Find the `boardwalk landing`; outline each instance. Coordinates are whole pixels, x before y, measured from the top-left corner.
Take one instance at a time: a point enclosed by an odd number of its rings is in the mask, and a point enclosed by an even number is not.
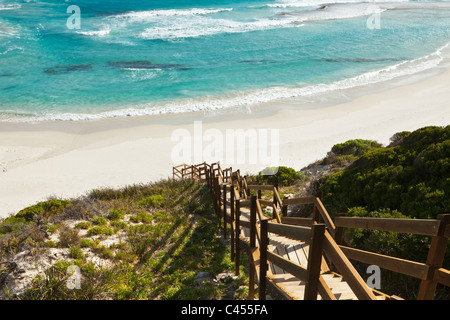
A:
[[[231,168],[222,170],[219,163],[210,164],[203,163],[198,165],[181,165],[173,168],[173,177],[180,179],[188,178],[206,182],[210,188],[218,223],[225,237],[230,239],[231,255],[236,265],[236,274],[239,274],[240,254],[241,249],[246,250],[250,258],[249,273],[249,299],[254,299],[257,285],[259,299],[358,300],[403,300],[399,297],[388,295],[368,287],[351,263],[350,259],[418,278],[421,282],[418,293],[418,299],[432,299],[438,283],[450,287],[450,271],[442,268],[444,258],[450,231],[450,214],[441,214],[435,219],[394,219],[337,217],[333,222],[319,198],[312,196],[295,199],[280,199],[277,186],[257,185],[248,185],[245,177],[241,177],[239,170],[233,172]],[[355,249],[341,245],[343,228],[356,228],[418,234],[432,237],[426,262],[416,262]],[[297,218],[287,217],[288,205],[309,204],[313,207],[312,218]],[[268,217],[262,210],[263,206],[269,207],[273,217]],[[263,199],[262,192],[271,194],[271,199]],[[258,195],[251,195],[252,191]]]
[[[278,286],[282,292],[273,292],[274,290],[266,296],[266,299],[282,299],[284,298],[298,300],[303,300],[305,291],[306,281],[300,280],[272,262],[269,262],[268,273],[268,277],[274,285]],[[290,239],[273,233],[269,233],[269,240],[268,249],[273,252],[286,259],[307,269],[308,263],[309,245],[305,242]],[[321,265],[326,270],[321,273],[322,278],[326,283],[337,300],[359,300],[353,292],[349,285],[343,279],[340,275],[330,271],[325,261]],[[246,246],[249,246],[250,240],[250,228],[242,228],[241,233],[240,241],[245,243]],[[246,208],[241,209],[241,219],[250,222],[250,210]],[[377,293],[376,296],[379,300],[389,299],[390,297],[381,293]],[[319,300],[323,299],[319,293],[317,299]],[[281,296],[285,293],[285,297]]]

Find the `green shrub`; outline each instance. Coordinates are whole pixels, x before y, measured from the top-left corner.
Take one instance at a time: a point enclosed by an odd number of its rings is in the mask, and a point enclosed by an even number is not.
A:
[[[125,214],[124,210],[120,209],[111,209],[108,215],[108,219],[113,221],[118,220],[123,218]]]
[[[58,200],[54,199],[52,200],[44,201],[32,206],[23,209],[16,214],[16,218],[23,218],[27,221],[33,221],[36,216],[50,216],[58,214],[64,209],[69,207],[73,204],[67,200]]]
[[[411,133],[410,131],[403,131],[395,134],[390,138],[391,145],[394,146],[399,143]]]
[[[262,183],[274,184],[278,183],[279,186],[288,186],[294,184],[298,180],[303,180],[307,178],[303,173],[295,171],[295,169],[284,166],[280,166],[278,167],[268,167],[262,170],[256,177],[257,182]]]
[[[360,156],[373,149],[382,147],[382,145],[375,141],[369,140],[357,139],[349,140],[343,143],[337,144],[332,147],[331,152],[336,155],[351,155]]]
[[[131,216],[130,217],[130,221],[137,223],[141,222],[144,223],[151,223],[153,220],[153,215],[145,211],[141,211]]]
[[[48,240],[46,241],[45,241],[44,245],[49,248],[53,248],[51,247],[55,248],[59,246],[59,243],[56,242],[52,240]]]
[[[99,245],[100,246],[96,246],[93,248],[93,252],[98,255],[102,258],[107,259],[112,259],[114,256],[113,252],[110,248],[105,246]]]
[[[450,211],[450,125],[444,128],[434,127],[423,128],[406,135],[395,147],[381,148],[376,148],[360,156],[352,165],[341,172],[324,177],[320,182],[319,189],[322,193],[322,198],[327,209],[332,215],[341,212],[346,212],[348,208],[358,206],[367,207],[369,211],[385,208],[397,210],[410,217],[423,218],[435,218],[437,214]]]
[[[143,225],[130,226],[127,231],[127,238],[131,248],[132,252],[142,261],[147,261],[149,257],[150,252],[152,252],[153,247],[157,242],[160,235],[155,232],[156,228],[151,225],[141,224]]]
[[[29,287],[24,290],[23,300],[101,300],[114,298],[110,293],[113,288],[115,279],[119,271],[114,268],[103,268],[97,267],[92,262],[84,263],[81,259],[77,259],[72,262],[68,261],[59,261],[33,279]],[[81,280],[81,289],[71,289],[67,287],[68,273],[68,268],[72,265],[77,265],[80,269],[82,275]]]
[[[10,233],[14,233],[26,227],[26,223],[27,223],[26,219],[23,217],[17,217],[13,216],[5,219],[4,220],[0,225],[0,235],[5,235]]]
[[[139,205],[142,206],[160,206],[163,202],[165,199],[165,197],[163,195],[159,194],[155,195],[152,195],[147,197],[139,202]]]
[[[92,223],[98,226],[103,226],[108,225],[108,222],[106,218],[99,216],[92,218]]]
[[[66,225],[64,225],[60,227],[59,232],[59,240],[60,246],[65,247],[77,246],[78,245],[80,240],[80,236],[78,235],[78,231]]]
[[[126,222],[122,221],[112,221],[110,224],[110,226],[114,228],[115,230],[126,229],[128,226]]]
[[[80,247],[84,248],[93,247],[95,246],[95,242],[93,240],[84,238],[80,240]]]
[[[75,228],[82,229],[89,229],[89,228],[91,225],[91,223],[86,221],[82,221],[84,222],[80,222],[76,224],[75,223]]]
[[[322,193],[322,201],[332,217],[336,214],[342,212],[352,216],[398,218],[409,218],[434,219],[438,214],[450,212],[450,126],[445,127],[430,127],[422,128],[410,133],[403,132],[391,139],[394,143],[389,147],[373,149],[365,153],[341,172],[326,176],[320,182],[319,189]],[[425,262],[430,240],[423,236],[356,229],[347,232],[347,240],[351,245],[364,250],[373,251],[383,254],[420,262]],[[382,291],[412,298],[410,290],[404,288],[418,287],[416,284],[387,272],[389,278],[384,279],[385,287]],[[444,268],[450,268],[450,259],[444,259]]]
[[[89,236],[100,235],[110,235],[114,234],[113,228],[112,230],[111,228],[104,226],[95,226],[90,229],[89,229],[87,233]]]
[[[84,255],[82,251],[79,247],[75,246],[73,246],[69,248],[69,257],[75,259],[83,259],[84,257]]]

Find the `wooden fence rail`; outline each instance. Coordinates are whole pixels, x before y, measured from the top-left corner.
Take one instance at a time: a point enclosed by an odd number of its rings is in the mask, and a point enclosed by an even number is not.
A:
[[[267,291],[278,298],[293,299],[293,295],[282,289],[273,270],[281,270],[304,284],[303,299],[317,299],[318,295],[323,299],[337,300],[336,296],[324,277],[330,274],[343,278],[357,299],[402,299],[395,296],[390,296],[368,287],[349,260],[354,260],[417,278],[422,280],[418,291],[418,299],[433,299],[437,284],[441,284],[450,287],[450,271],[442,268],[450,231],[450,214],[441,214],[435,219],[400,219],[366,218],[338,216],[333,221],[319,198],[314,195],[295,199],[281,199],[278,186],[248,184],[247,177],[241,175],[239,170],[233,172],[231,168],[222,169],[219,162],[210,165],[206,163],[195,165],[180,165],[173,168],[173,179],[188,178],[207,183],[210,188],[218,224],[226,239],[230,238],[231,256],[235,263],[235,273],[239,274],[241,249],[246,249],[249,254],[249,299],[254,299],[256,282],[258,282],[259,299],[265,299]],[[353,228],[405,233],[422,235],[431,237],[431,242],[426,262],[416,262],[357,249],[342,245],[342,237],[345,228]],[[273,250],[270,244],[275,239],[286,239],[306,244],[308,249],[307,260],[304,265],[286,258]],[[312,218],[287,217],[288,205],[312,205]],[[271,207],[272,217],[268,216],[262,211],[262,206]],[[262,199],[262,191],[272,193],[271,200]]]

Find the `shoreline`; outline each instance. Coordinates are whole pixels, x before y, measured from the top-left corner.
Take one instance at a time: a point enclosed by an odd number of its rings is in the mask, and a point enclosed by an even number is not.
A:
[[[411,131],[429,125],[444,126],[450,124],[450,91],[447,85],[450,81],[450,68],[440,66],[428,77],[404,84],[399,81],[395,87],[380,86],[372,92],[360,88],[359,93],[347,101],[340,101],[315,108],[295,109],[295,99],[287,99],[263,104],[249,112],[244,108],[231,113],[224,110],[160,116],[148,116],[106,119],[91,121],[58,121],[44,124],[2,123],[0,131],[0,217],[6,217],[10,213],[17,213],[20,209],[46,199],[51,196],[68,198],[80,196],[95,188],[108,187],[118,187],[133,184],[145,183],[172,176],[172,166],[181,163],[172,163],[171,154],[176,143],[170,140],[175,129],[183,128],[193,133],[193,122],[201,119],[203,132],[209,129],[214,129],[224,133],[228,130],[249,129],[279,129],[279,164],[289,166],[299,170],[311,163],[324,157],[334,144],[357,138],[375,140],[385,145],[389,143],[389,138],[397,132],[406,130]],[[240,168],[242,172],[258,170],[255,166],[221,162],[222,166]]]

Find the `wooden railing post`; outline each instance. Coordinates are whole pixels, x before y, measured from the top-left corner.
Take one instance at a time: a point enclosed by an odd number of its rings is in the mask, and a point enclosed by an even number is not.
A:
[[[257,228],[256,221],[256,216],[257,206],[256,202],[257,198],[256,196],[252,196],[251,199],[250,218],[250,225],[251,223],[250,230],[250,248],[252,249],[256,247],[256,226]]]
[[[239,200],[235,200],[236,207],[235,212],[236,217],[235,220],[236,221],[235,232],[236,245],[235,252],[235,272],[236,276],[239,276],[240,270],[239,272],[240,264],[240,202]]]
[[[227,204],[226,206],[227,200],[227,186],[225,183],[223,186],[223,229],[224,239],[227,239]]]
[[[256,247],[256,204],[257,197],[252,195],[251,199],[250,222],[250,255],[249,278],[249,294],[248,299],[253,301],[255,294],[255,262],[253,259],[253,252]]]
[[[325,224],[313,224],[311,228],[311,238],[310,242],[308,259],[307,274],[307,282],[305,287],[305,291],[304,300],[317,300],[318,289],[319,285],[319,280],[322,262],[323,242],[325,231]]]
[[[288,205],[283,205],[282,208],[282,217],[287,217],[288,215]]]
[[[275,194],[275,190],[274,190],[273,195],[273,202],[276,206],[278,203],[277,198]],[[278,184],[279,183],[275,183],[274,185],[274,189],[276,189],[277,193],[279,191]],[[280,206],[282,205],[281,203]]]
[[[335,242],[333,237],[329,233],[328,231],[325,231],[324,239],[323,244],[323,249],[325,254],[330,261],[335,265],[339,272],[343,277],[348,284],[359,300],[377,300],[374,294],[361,277],[345,255],[339,247]]]
[[[235,235],[234,231],[235,225],[235,189],[233,185],[230,185],[230,211],[231,219],[230,224],[231,228],[230,232],[231,250],[230,254],[232,262],[234,260],[235,250]]]
[[[334,237],[337,244],[340,245],[341,245],[343,241],[344,229],[343,227],[337,226],[336,228]],[[345,213],[340,213],[336,215],[338,216],[336,217],[345,217]]]
[[[269,220],[265,219],[260,221],[260,232],[261,236],[260,243],[260,262],[259,285],[259,300],[266,300],[266,279],[268,267],[267,253],[268,243],[269,242],[268,237],[268,221]]]
[[[313,205],[313,217],[312,215],[313,220],[315,223],[319,223],[320,221],[320,213],[317,207],[317,202],[314,202]]]
[[[215,177],[214,184],[215,184],[214,189],[215,195],[216,209],[216,213],[218,221],[218,225],[220,229],[221,223],[221,209],[220,190],[219,177]]]
[[[417,300],[433,300],[437,284],[434,278],[435,271],[441,267],[443,263],[447,246],[448,239],[445,235],[446,226],[450,223],[450,214],[442,214],[437,216],[437,220],[440,220],[440,223],[437,235],[432,237],[430,246],[427,258],[426,263],[429,267],[429,271],[426,279],[421,281],[418,293]]]

